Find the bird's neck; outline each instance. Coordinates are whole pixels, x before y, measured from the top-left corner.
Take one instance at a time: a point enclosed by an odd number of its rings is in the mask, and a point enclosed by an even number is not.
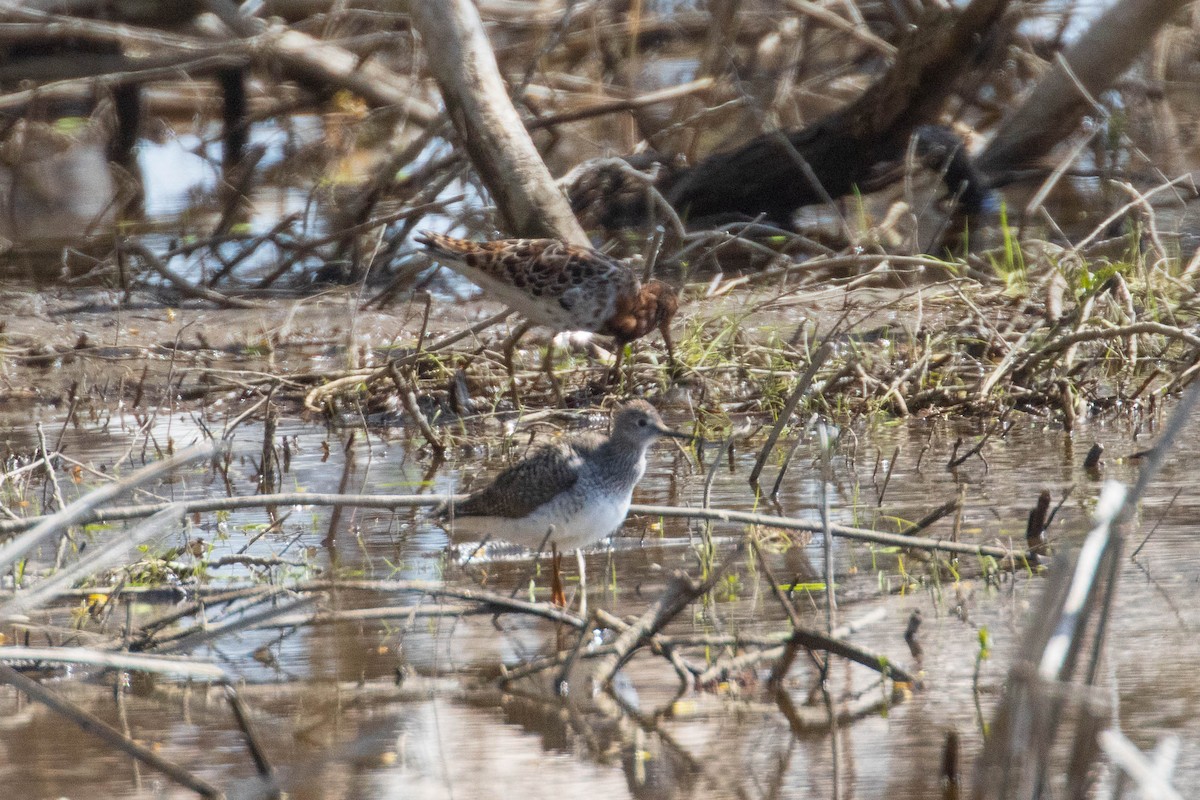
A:
[[[648,286],[643,286],[638,294],[636,302],[630,311],[634,319],[634,338],[641,338],[658,326],[658,294]]]
[[[621,444],[608,440],[602,446],[597,461],[599,476],[604,483],[622,489],[630,489],[640,480],[645,469],[645,457],[646,447],[630,447],[626,444]]]
[[[649,288],[643,285],[636,294],[632,294],[619,298],[614,312],[600,332],[617,338],[626,342],[640,338],[654,329],[658,324],[657,304],[658,300],[657,295]]]

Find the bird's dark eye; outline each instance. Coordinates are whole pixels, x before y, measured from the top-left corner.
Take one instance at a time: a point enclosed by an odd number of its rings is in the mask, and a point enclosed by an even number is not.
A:
[[[640,418],[638,421],[638,425],[642,427],[644,427],[648,424],[648,420],[645,418]]]

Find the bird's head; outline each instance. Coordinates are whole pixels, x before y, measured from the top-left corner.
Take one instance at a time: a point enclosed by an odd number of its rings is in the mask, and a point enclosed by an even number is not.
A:
[[[631,445],[643,447],[647,446],[660,436],[666,436],[685,439],[691,439],[689,435],[674,431],[666,426],[656,409],[646,401],[641,399],[628,402],[618,410],[613,420],[612,439]]]

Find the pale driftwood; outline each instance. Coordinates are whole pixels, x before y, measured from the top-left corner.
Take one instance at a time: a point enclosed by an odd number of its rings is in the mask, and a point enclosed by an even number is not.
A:
[[[360,495],[285,493],[281,494],[206,499],[181,502],[186,514],[274,506],[298,505],[321,506],[351,506],[389,510],[407,507],[431,507],[449,500],[462,500],[466,496],[406,495]],[[1003,560],[1023,558],[1019,552],[1007,548],[877,531],[835,524],[830,527],[834,536],[887,546],[989,557]],[[633,504],[628,513],[635,515],[701,519],[758,525],[816,533],[823,532],[822,524],[793,518],[723,509],[643,505]],[[168,503],[148,503],[137,505],[93,510],[78,522],[114,522],[150,516],[166,508]],[[20,520],[0,520],[0,534],[23,531],[41,523],[49,517],[33,517]]]
[[[137,643],[139,649],[151,649],[160,654],[192,649],[206,642],[237,631],[269,627],[291,627],[327,621],[329,612],[298,610],[317,601],[316,595],[325,592],[349,592],[354,591],[424,595],[437,598],[451,598],[477,604],[476,608],[459,609],[459,613],[477,613],[483,609],[496,613],[516,613],[539,617],[580,630],[586,628],[587,620],[550,603],[531,602],[484,590],[451,586],[432,581],[408,580],[314,580],[295,583],[287,589],[300,597],[287,606],[274,605],[259,611],[227,615],[228,619],[218,623],[196,625],[160,636],[147,638]],[[352,612],[342,612],[336,619],[365,619],[395,617],[394,608],[376,616],[373,609],[363,609]],[[414,607],[404,616],[415,616],[418,609]]]
[[[1173,753],[1178,749],[1178,738],[1173,736],[1164,738],[1152,758],[1148,758],[1139,748],[1118,730],[1112,729],[1099,733],[1098,741],[1106,756],[1135,781],[1142,797],[1164,800],[1183,800],[1184,795],[1171,786],[1171,775],[1174,765]],[[1165,750],[1170,756],[1159,763],[1160,750]]]
[[[531,121],[526,127],[530,130],[537,130],[614,113],[630,111],[676,99],[710,89],[715,83],[712,78],[702,78],[687,83],[658,90],[633,97],[609,100],[578,108],[548,115]]]
[[[833,536],[888,546],[990,557],[998,559],[1022,558],[1021,553],[1002,547],[983,545],[876,531],[834,524],[829,527]],[[782,529],[820,533],[824,530],[821,523],[757,513],[718,509],[706,509],[663,506],[631,505],[629,513],[652,516],[697,518],[760,525]]]
[[[7,602],[0,604],[0,620],[10,620],[50,601],[60,595],[62,591],[90,576],[111,568],[122,567],[138,558],[138,547],[148,540],[163,534],[171,529],[177,529],[183,518],[182,509],[177,505],[172,505],[130,530],[119,532],[114,538],[89,550],[87,556],[80,558],[68,567],[55,572],[51,577],[36,584],[27,591],[20,592]]]
[[[441,88],[447,111],[475,168],[491,194],[507,230],[517,237],[556,238],[583,246],[590,245],[586,234],[572,213],[567,200],[555,184],[510,99],[475,6],[468,0],[412,3],[413,22],[422,39],[429,68]]]
[[[18,663],[30,663],[73,664],[126,671],[151,673],[186,678],[186,679],[224,683],[229,681],[229,675],[222,669],[214,664],[190,659],[98,650],[80,647],[34,647],[12,646],[0,648],[0,662],[11,664]]]
[[[998,172],[1022,166],[1043,156],[1056,144],[1074,130],[1082,117],[1092,106],[1091,98],[1106,90],[1142,54],[1157,31],[1180,9],[1187,4],[1187,0],[1121,0],[1092,24],[1084,35],[1067,50],[1065,59],[1050,69],[1014,114],[1007,118],[978,161],[978,166],[986,172]]]

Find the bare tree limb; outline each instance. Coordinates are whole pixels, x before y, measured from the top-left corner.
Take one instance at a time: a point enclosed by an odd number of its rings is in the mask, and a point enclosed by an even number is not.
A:
[[[978,161],[978,167],[986,172],[995,172],[1024,165],[1040,157],[1074,130],[1093,102],[1087,93],[1094,96],[1103,91],[1144,52],[1149,41],[1174,13],[1187,4],[1187,0],[1122,0],[1101,16],[1042,79],[1017,111],[1005,121]]]
[[[422,36],[429,67],[440,87],[451,119],[475,167],[492,196],[507,229],[512,235],[537,238],[553,237],[586,247],[590,242],[537,151],[517,111],[512,105],[475,6],[468,0],[413,3],[413,23]]]

